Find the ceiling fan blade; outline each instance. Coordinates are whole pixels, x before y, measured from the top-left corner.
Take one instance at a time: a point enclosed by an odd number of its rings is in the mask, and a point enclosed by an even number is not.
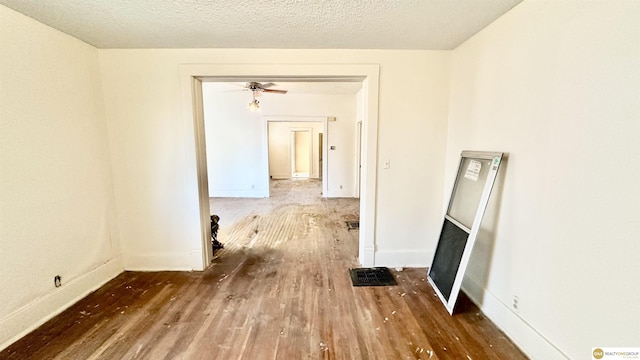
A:
[[[289,91],[285,90],[268,89],[262,89],[263,92],[276,93],[281,94],[285,94]]]
[[[261,86],[263,88],[268,88],[273,86],[277,84],[273,83],[274,82],[268,82],[266,83],[262,83]]]

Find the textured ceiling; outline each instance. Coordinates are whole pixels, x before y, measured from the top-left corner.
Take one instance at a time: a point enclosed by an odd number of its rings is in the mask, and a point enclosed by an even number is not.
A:
[[[215,0],[0,0],[0,4],[4,5],[93,45],[99,48],[275,48],[320,49],[336,48],[351,49],[453,49],[523,0]]]

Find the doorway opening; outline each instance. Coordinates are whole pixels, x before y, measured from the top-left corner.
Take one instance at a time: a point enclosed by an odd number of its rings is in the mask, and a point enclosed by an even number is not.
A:
[[[321,175],[323,171],[323,139],[320,135],[326,131],[326,118],[317,116],[265,116],[267,131],[266,139],[268,150],[268,163],[269,179],[276,180],[298,178],[307,178],[320,180],[324,194],[326,185]]]
[[[362,83],[363,94],[361,103],[363,123],[363,156],[360,205],[360,226],[358,246],[358,256],[361,266],[374,266],[375,240],[376,186],[378,99],[379,65],[264,65],[199,64],[195,65],[180,65],[180,72],[184,107],[183,116],[188,125],[186,129],[193,129],[192,134],[185,133],[185,141],[188,147],[190,143],[195,151],[193,155],[187,154],[187,176],[194,181],[196,192],[187,192],[187,196],[196,195],[192,199],[198,203],[197,210],[199,214],[198,220],[201,234],[201,247],[197,250],[192,248],[193,255],[200,257],[202,266],[193,269],[203,269],[208,266],[212,258],[210,238],[209,199],[206,148],[204,137],[204,118],[202,102],[202,81],[310,81],[321,82],[358,81]],[[326,178],[326,148],[323,155],[323,179]],[[268,167],[267,155],[265,151],[264,168]]]
[[[295,130],[291,130],[290,144],[291,152],[291,174],[293,178],[309,178],[311,172],[310,170],[313,163],[312,158],[312,152],[311,129],[297,129]]]

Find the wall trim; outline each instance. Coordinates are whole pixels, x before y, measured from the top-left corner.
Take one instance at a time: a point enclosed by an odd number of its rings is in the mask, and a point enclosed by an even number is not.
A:
[[[48,321],[120,274],[124,271],[120,258],[115,258],[80,276],[67,282],[63,281],[63,285],[59,288],[53,290],[18,309],[0,320],[0,351],[4,349]]]
[[[210,193],[210,197],[218,197],[249,198],[262,198],[269,197],[268,191],[264,190],[257,189],[239,190],[230,190],[218,189],[220,190],[215,190]]]
[[[511,310],[507,305],[502,302],[493,294],[485,289],[474,279],[465,275],[462,284],[462,289],[484,314],[488,318],[512,340],[525,354],[532,359],[558,359],[565,360],[570,358],[564,354],[538,332],[522,318]]]
[[[276,180],[289,179],[291,178],[291,174],[289,173],[279,173],[277,174],[273,174],[271,175],[271,179]]]

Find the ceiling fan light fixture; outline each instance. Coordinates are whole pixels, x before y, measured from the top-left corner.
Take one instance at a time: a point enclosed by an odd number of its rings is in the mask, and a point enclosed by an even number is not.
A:
[[[248,82],[244,85],[245,91],[251,91],[253,96],[253,100],[249,103],[247,107],[249,111],[256,112],[260,111],[260,107],[259,102],[256,98],[256,96],[265,93],[286,94],[288,90],[272,89],[267,89],[277,84],[270,82],[266,83],[254,82]]]
[[[260,111],[260,107],[259,102],[254,96],[254,99],[249,103],[247,107],[249,111],[256,112]]]

